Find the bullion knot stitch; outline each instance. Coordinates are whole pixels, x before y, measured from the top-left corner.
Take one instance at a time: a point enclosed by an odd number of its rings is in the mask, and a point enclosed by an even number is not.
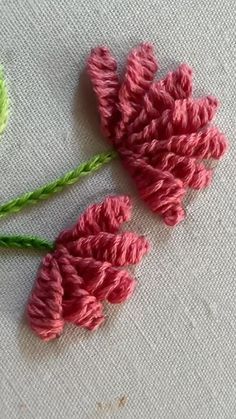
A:
[[[221,158],[227,149],[227,141],[224,135],[215,127],[210,124],[218,108],[218,100],[212,96],[208,96],[198,99],[192,98],[192,69],[186,64],[180,65],[177,70],[170,72],[162,81],[155,80],[155,76],[158,66],[152,45],[145,42],[132,50],[128,56],[123,78],[118,77],[116,60],[107,47],[98,47],[92,50],[87,62],[87,70],[94,90],[97,97],[102,133],[113,145],[119,154],[124,166],[133,178],[140,196],[153,212],[161,216],[166,224],[173,226],[179,223],[185,216],[183,200],[188,188],[203,189],[210,184],[212,177],[212,170],[206,167],[204,160]]]
[[[104,320],[102,301],[106,301],[112,304],[118,304],[124,302],[132,295],[136,282],[134,277],[122,267],[139,263],[150,247],[145,237],[132,232],[119,232],[120,226],[130,219],[132,206],[129,197],[125,196],[108,197],[101,203],[90,206],[79,219],[73,228],[63,231],[56,240],[54,251],[46,255],[43,260],[37,276],[34,288],[27,307],[28,319],[31,327],[39,337],[45,340],[52,340],[61,334],[64,327],[65,322],[71,322],[78,326],[91,330],[98,328]]]

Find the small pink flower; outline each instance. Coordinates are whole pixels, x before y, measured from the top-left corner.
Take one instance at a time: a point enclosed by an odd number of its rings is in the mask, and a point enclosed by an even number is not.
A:
[[[165,223],[172,226],[177,224],[184,218],[183,199],[188,188],[201,189],[209,185],[212,177],[212,171],[206,168],[204,163],[199,161],[211,158],[218,159],[227,151],[227,142],[223,134],[216,128],[209,125],[218,108],[218,102],[216,98],[209,96],[197,100],[192,98],[192,69],[184,63],[175,71],[168,74],[166,78],[159,81],[154,80],[155,74],[158,68],[153,48],[150,44],[142,44],[129,53],[123,80],[119,81],[116,61],[106,47],[99,47],[93,50],[88,60],[88,71],[98,102],[102,132],[118,151],[125,167],[134,179],[141,198],[145,201],[152,211],[161,215]]]
[[[45,256],[38,274],[34,288],[27,307],[28,319],[31,327],[39,337],[47,341],[61,335],[65,322],[71,322],[79,326],[92,330],[96,329],[104,320],[102,301],[106,300],[114,305],[126,300],[132,295],[136,281],[129,272],[119,268],[127,265],[139,263],[149,247],[148,243],[145,238],[132,232],[118,233],[120,226],[130,219],[132,206],[129,198],[124,196],[106,198],[103,203],[90,206],[80,218],[74,227],[61,233],[55,243],[55,250]]]

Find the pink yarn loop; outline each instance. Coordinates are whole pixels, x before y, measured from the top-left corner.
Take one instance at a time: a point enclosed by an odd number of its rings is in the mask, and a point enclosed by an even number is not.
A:
[[[131,51],[128,57],[123,79],[119,83],[116,61],[108,49],[103,47],[95,48],[88,59],[87,68],[92,84],[98,100],[102,132],[112,143],[119,153],[123,164],[134,180],[141,197],[145,201],[152,211],[162,216],[165,223],[173,226],[177,224],[184,218],[183,199],[188,188],[201,189],[206,187],[210,184],[212,177],[212,171],[206,168],[199,160],[214,158],[219,160],[227,150],[228,144],[224,135],[216,128],[210,125],[218,107],[218,102],[215,97],[209,96],[197,100],[192,98],[192,70],[187,64],[183,64],[175,71],[171,72],[163,79],[159,81],[154,80],[155,74],[158,68],[152,45],[144,43]]]
[[[149,245],[145,238],[134,233],[128,232],[118,234],[118,230],[122,224],[130,219],[132,206],[130,200],[127,196],[107,197],[102,203],[90,206],[79,219],[73,228],[63,231],[56,240],[55,250],[45,256],[37,276],[36,282],[27,307],[28,319],[31,327],[37,335],[45,341],[53,339],[62,333],[65,322],[71,322],[81,327],[91,330],[97,329],[104,320],[102,301],[106,300],[110,303],[117,304],[125,301],[132,295],[136,282],[132,275],[128,272],[118,267],[139,263],[148,250]]]

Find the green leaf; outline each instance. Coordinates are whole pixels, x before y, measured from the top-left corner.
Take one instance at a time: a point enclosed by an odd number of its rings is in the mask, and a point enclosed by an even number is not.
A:
[[[2,134],[6,127],[8,121],[9,111],[9,102],[8,93],[5,80],[4,77],[3,69],[0,66],[0,135]]]

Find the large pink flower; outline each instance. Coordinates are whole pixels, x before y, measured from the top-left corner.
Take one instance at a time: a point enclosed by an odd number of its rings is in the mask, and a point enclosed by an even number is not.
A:
[[[201,189],[209,185],[212,177],[212,171],[206,168],[202,160],[211,158],[218,159],[224,154],[227,148],[227,142],[224,136],[217,128],[210,125],[218,106],[216,98],[209,96],[197,100],[192,98],[192,69],[184,63],[175,71],[170,73],[163,80],[157,81],[153,79],[158,68],[151,44],[142,44],[129,53],[125,71],[122,81],[118,78],[116,61],[108,49],[104,47],[99,47],[93,50],[88,60],[87,69],[98,101],[102,132],[118,151],[124,165],[134,179],[140,195],[153,212],[160,214],[167,225],[177,225],[184,217],[183,198],[188,188]]]
[[[44,257],[36,281],[35,286],[30,298],[27,309],[29,324],[38,336],[44,340],[50,340],[60,335],[66,322],[70,322],[93,331],[104,321],[102,301],[106,300],[113,304],[121,303],[130,297],[134,289],[136,281],[128,271],[118,268],[128,265],[138,263],[147,251],[149,246],[145,238],[132,232],[118,233],[120,226],[131,218],[131,203],[129,198],[124,196],[106,198],[104,202],[90,206],[80,218],[74,227],[61,233],[55,243],[55,250]]]

